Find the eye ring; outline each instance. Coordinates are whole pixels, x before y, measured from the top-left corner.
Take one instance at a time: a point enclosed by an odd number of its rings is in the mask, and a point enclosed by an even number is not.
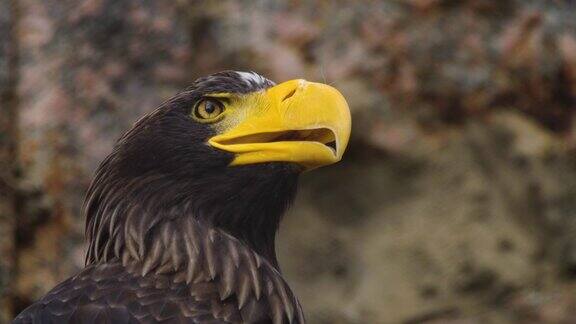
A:
[[[220,101],[216,99],[212,98],[204,98],[199,101],[195,104],[193,111],[193,117],[197,120],[201,122],[212,122],[217,120],[223,113],[225,109],[224,104]]]

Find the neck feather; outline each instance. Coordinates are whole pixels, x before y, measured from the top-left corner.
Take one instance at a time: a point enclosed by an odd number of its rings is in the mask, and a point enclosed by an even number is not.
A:
[[[89,191],[85,202],[86,230],[89,247],[86,260],[87,264],[109,260],[110,258],[127,257],[124,252],[128,251],[138,259],[144,259],[150,251],[152,243],[162,239],[168,225],[180,220],[190,220],[199,227],[215,230],[228,235],[245,245],[278,269],[275,247],[275,238],[282,216],[293,200],[296,192],[298,173],[284,166],[265,165],[255,172],[252,168],[230,169],[220,174],[188,182],[176,177],[161,175],[146,175],[130,180],[124,179],[113,172],[104,164],[102,169],[98,171]],[[173,226],[168,234],[175,238],[185,238],[191,227]]]
[[[236,190],[236,195],[224,195],[218,182],[210,187],[192,188],[157,176],[143,177],[131,182],[105,181],[97,175],[88,194],[85,206],[87,221],[86,231],[89,245],[86,261],[88,265],[95,264],[121,262],[130,273],[141,275],[169,276],[173,282],[184,282],[191,285],[202,282],[212,282],[217,285],[221,301],[234,294],[241,310],[251,300],[266,300],[277,307],[269,306],[274,317],[286,317],[290,321],[304,322],[302,310],[296,298],[280,274],[274,247],[275,234],[282,215],[295,195],[297,178],[295,174],[269,172],[268,177],[244,178],[229,181]]]

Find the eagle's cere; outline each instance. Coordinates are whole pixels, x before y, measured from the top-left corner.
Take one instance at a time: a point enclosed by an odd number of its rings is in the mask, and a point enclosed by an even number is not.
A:
[[[275,237],[281,217],[295,196],[298,177],[301,172],[339,161],[347,145],[350,132],[350,115],[346,102],[340,93],[330,86],[295,79],[278,85],[256,73],[227,71],[198,79],[189,87],[140,120],[119,139],[112,152],[99,166],[85,199],[86,229],[88,244],[85,269],[60,284],[16,318],[16,323],[304,323],[301,307],[280,273],[275,252]]]

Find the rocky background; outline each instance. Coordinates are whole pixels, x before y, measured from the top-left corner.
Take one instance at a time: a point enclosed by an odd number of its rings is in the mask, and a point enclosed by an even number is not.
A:
[[[109,152],[116,137],[136,119],[202,75],[224,69],[255,70],[277,81],[298,77],[333,84],[348,98],[353,114],[353,136],[344,162],[304,176],[298,200],[281,228],[279,250],[282,269],[304,305],[309,323],[576,323],[576,2],[569,0],[442,0],[332,1],[0,0],[0,323],[6,323],[24,307],[83,266],[83,220],[80,210],[83,194],[99,161]]]

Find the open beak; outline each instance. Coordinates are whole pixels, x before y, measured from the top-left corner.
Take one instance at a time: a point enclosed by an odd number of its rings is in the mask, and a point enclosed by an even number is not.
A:
[[[268,89],[259,98],[257,106],[238,124],[222,133],[209,139],[209,144],[219,149],[233,153],[235,157],[230,165],[241,165],[270,162],[290,162],[298,164],[308,170],[338,162],[342,157],[348,143],[351,127],[351,121],[350,112],[346,101],[339,91],[328,85],[300,80],[291,80]]]

